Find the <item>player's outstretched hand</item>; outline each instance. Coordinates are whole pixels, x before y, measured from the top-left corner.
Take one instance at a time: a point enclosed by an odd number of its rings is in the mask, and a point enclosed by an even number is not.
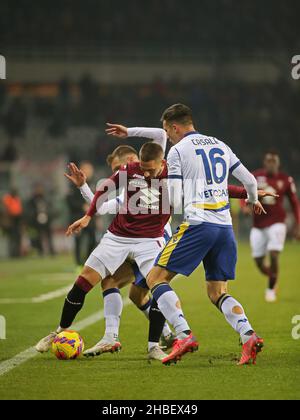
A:
[[[81,230],[85,228],[89,225],[91,218],[91,217],[86,215],[82,218],[78,220],[74,223],[68,227],[68,229],[66,233],[66,236],[72,236],[73,234],[77,234],[81,232]]]
[[[273,192],[262,190],[258,190],[258,195],[260,199],[267,197],[271,197],[278,198],[279,196],[278,194]]]
[[[253,210],[256,215],[260,215],[264,214],[266,215],[267,213],[262,204],[260,201],[258,201],[254,204],[253,205]]]
[[[124,139],[128,137],[128,131],[127,127],[120,125],[107,123],[107,127],[106,132],[107,135],[119,138]]]
[[[87,179],[86,175],[83,172],[83,171],[78,168],[75,163],[71,163],[68,165],[69,173],[70,174],[66,173],[64,174],[66,178],[72,182],[75,186],[79,188],[83,186],[86,183]]]

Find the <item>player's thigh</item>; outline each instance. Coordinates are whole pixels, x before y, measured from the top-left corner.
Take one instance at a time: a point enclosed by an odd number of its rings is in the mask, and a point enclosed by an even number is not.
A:
[[[225,282],[229,280],[234,280],[235,276],[237,260],[237,247],[236,240],[234,234],[233,228],[229,228],[219,227],[219,232],[214,244],[203,260],[206,276],[206,280],[209,282]]]
[[[287,232],[287,228],[285,224],[279,223],[271,226],[268,230],[268,241],[267,250],[270,252],[282,252],[284,249],[286,238]]]
[[[156,266],[163,268],[172,273],[181,274],[187,276],[191,275],[201,263],[215,243],[219,233],[218,229],[213,225],[202,224],[196,225],[190,225],[187,223],[183,223],[166,246],[157,259]]]
[[[268,242],[268,234],[266,229],[251,228],[250,238],[250,242],[252,251],[252,255],[254,259],[262,258],[262,257],[266,256],[267,252]]]
[[[144,241],[136,244],[133,248],[132,256],[138,267],[140,272],[145,279],[155,264],[157,258],[160,253],[164,248],[165,242],[163,238],[159,239],[150,241]]]
[[[176,273],[172,272],[165,268],[158,266],[154,266],[150,272],[147,277],[147,283],[148,287],[152,290],[156,285],[163,283],[170,283],[172,280],[176,275]]]
[[[117,270],[111,278],[112,278],[116,286],[117,287],[121,289],[134,282],[135,278],[134,271],[132,265],[129,261],[125,261]]]
[[[90,267],[84,265],[81,275],[83,277],[94,287],[103,280],[102,279],[102,278],[98,271],[97,271]]]
[[[126,259],[130,250],[128,246],[120,241],[112,235],[108,235],[106,234],[103,238],[100,243],[87,260],[85,265],[98,272],[100,276],[104,279],[109,276],[114,275],[121,265],[122,266]]]

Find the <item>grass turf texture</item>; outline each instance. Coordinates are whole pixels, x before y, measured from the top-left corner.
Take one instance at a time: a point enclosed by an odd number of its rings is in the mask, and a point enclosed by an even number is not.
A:
[[[122,352],[117,355],[104,355],[93,360],[57,361],[52,354],[39,355],[0,377],[0,399],[162,399],[166,400],[185,399],[300,399],[300,366],[299,359],[300,341],[293,340],[291,335],[293,315],[300,314],[299,302],[300,296],[298,263],[299,253],[299,244],[288,244],[282,259],[280,302],[268,306],[264,301],[265,280],[256,270],[250,256],[248,245],[240,244],[237,282],[231,283],[230,292],[243,304],[250,319],[259,334],[265,338],[266,348],[259,357],[257,366],[236,367],[236,359],[240,353],[238,337],[224,321],[223,317],[209,302],[206,296],[202,267],[190,279],[180,278],[174,285],[182,300],[183,308],[195,334],[200,339],[201,347],[198,353],[186,356],[179,365],[164,368],[159,362],[148,364],[146,358],[147,322],[132,304],[124,309],[121,327]],[[68,256],[58,258],[0,262],[0,298],[31,298],[66,286],[74,281],[72,261]],[[7,340],[0,341],[0,363],[25,350],[55,328],[60,316],[63,298],[59,298],[40,304],[12,304],[0,306],[0,313],[7,319]],[[77,320],[84,319],[104,306],[97,287],[87,298],[86,305]],[[104,320],[80,332],[87,346],[94,345],[103,331]]]

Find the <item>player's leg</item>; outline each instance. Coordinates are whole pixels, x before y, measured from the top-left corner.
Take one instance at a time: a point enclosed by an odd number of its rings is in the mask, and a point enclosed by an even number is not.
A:
[[[211,247],[213,235],[208,235],[204,232],[205,226],[200,225],[194,226],[184,223],[180,227],[176,233],[157,259],[156,265],[151,271],[147,279],[148,286],[151,288],[153,296],[157,303],[159,308],[171,326],[173,326],[177,336],[176,342],[171,353],[167,358],[163,360],[163,363],[175,362],[183,356],[186,352],[198,350],[198,342],[193,336],[190,328],[184,316],[178,296],[170,286],[170,283],[176,274],[182,274],[188,276],[199,266],[207,252],[207,250]]]
[[[161,346],[167,349],[172,347],[174,340],[174,336],[167,322],[157,306],[157,304],[151,297],[147,283],[144,277],[141,273],[136,263],[134,263],[133,266],[135,280],[130,289],[129,296],[133,302],[145,315],[150,322],[149,329],[149,342],[148,347],[149,353],[153,347],[157,347],[160,342]],[[150,257],[151,265],[153,265],[153,255],[157,250],[156,247],[150,251]]]
[[[270,251],[270,263],[271,261],[270,269],[269,288],[271,290],[277,289],[276,288],[278,282],[279,270],[279,264],[280,252],[276,251]]]
[[[223,314],[226,320],[231,326],[240,336],[243,347],[243,353],[240,364],[248,363],[252,358],[255,363],[257,353],[263,347],[263,340],[256,335],[245,313],[243,306],[233,297],[228,292],[228,285],[227,280],[235,280],[235,272],[237,260],[237,251],[236,242],[234,236],[233,229],[219,228],[219,235],[214,246],[204,259],[204,266],[206,274],[208,295],[211,301]]]
[[[277,290],[279,274],[279,266],[280,254],[284,249],[286,237],[287,229],[285,224],[277,223],[279,224],[275,224],[268,229],[268,250],[270,254],[270,272],[269,279],[268,288],[266,292],[266,300],[269,304],[277,301]]]
[[[149,291],[149,288],[145,279],[145,278],[154,265],[156,259],[160,252],[164,248],[165,242],[162,238],[157,240],[149,240],[136,244],[134,248],[132,254],[138,267],[140,274],[140,279],[138,276],[135,284]],[[169,327],[166,323],[166,319],[152,299],[149,315],[149,319],[150,323],[149,326],[148,349],[148,358],[151,360],[161,360],[167,356],[162,350],[159,345],[162,333],[163,331],[168,339],[171,341],[172,333]]]
[[[57,334],[71,327],[72,324],[77,315],[80,311],[83,308],[86,296],[97,284],[101,282],[102,278],[100,274],[91,267],[85,266],[81,274],[77,279],[72,288],[68,294],[65,300],[61,316],[61,319],[57,330],[41,340],[36,346],[36,351],[43,353],[49,351],[53,341]]]
[[[261,273],[269,277],[270,273],[270,267],[266,263],[267,248],[268,242],[267,229],[262,229],[252,228],[250,236],[250,242],[252,250],[252,255],[255,261],[257,267]]]
[[[124,262],[122,266],[112,275],[109,276],[103,280],[101,284],[103,297],[105,326],[105,331],[102,339],[94,346],[85,350],[84,356],[89,357],[93,357],[98,356],[104,353],[114,353],[121,350],[121,344],[119,338],[120,321],[123,309],[123,300],[121,296],[120,290],[132,283],[134,276],[130,263]]]
[[[75,283],[72,289],[69,293],[65,301],[61,318],[60,324],[56,332],[51,334],[40,341],[36,347],[37,351],[43,352],[48,351],[57,333],[71,326],[77,314],[83,307],[86,295],[90,292],[90,290],[108,276],[116,271],[119,266],[123,264],[128,254],[127,248],[115,238],[112,234],[106,234],[96,249],[95,249],[86,262],[82,272]]]
[[[120,323],[123,307],[123,301],[119,290],[134,282],[134,273],[131,264],[128,262],[124,262],[122,266],[112,275],[103,280],[101,285],[102,287],[104,307],[105,331],[103,338],[93,347],[85,351],[84,354],[87,357],[100,355],[108,352],[113,353],[121,350],[121,345],[119,339],[119,333]]]

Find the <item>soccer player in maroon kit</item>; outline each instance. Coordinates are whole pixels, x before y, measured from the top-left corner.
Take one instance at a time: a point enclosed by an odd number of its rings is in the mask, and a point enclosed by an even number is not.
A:
[[[300,237],[300,206],[297,196],[296,187],[293,178],[280,170],[281,161],[278,152],[267,152],[264,159],[264,168],[253,172],[258,182],[258,187],[272,193],[278,194],[278,197],[266,197],[261,200],[267,213],[259,216],[254,214],[254,224],[250,238],[253,256],[260,271],[269,278],[268,288],[266,291],[266,301],[270,303],[277,301],[277,290],[279,271],[279,257],[284,248],[287,230],[286,221],[286,212],[284,206],[284,200],[286,196],[289,199],[294,215],[296,223],[295,230],[295,236],[299,241]],[[269,253],[270,257],[270,263],[266,264],[266,258]]]

